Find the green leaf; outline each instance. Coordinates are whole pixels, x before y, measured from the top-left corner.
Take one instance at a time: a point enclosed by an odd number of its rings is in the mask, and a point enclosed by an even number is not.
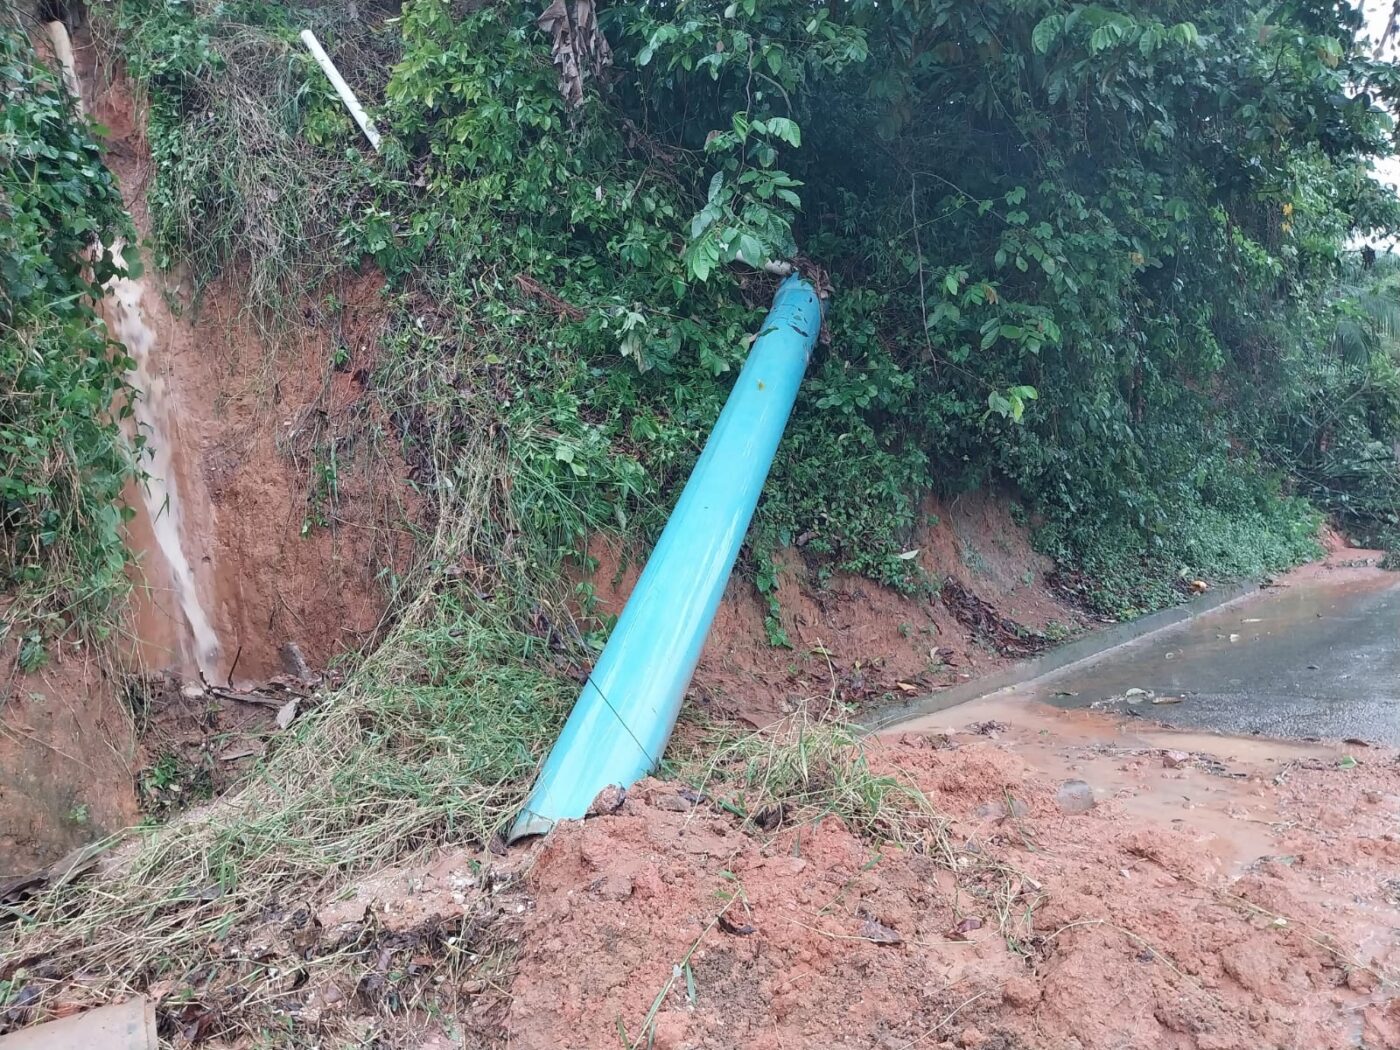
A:
[[[1057,14],[1046,17],[1037,24],[1032,33],[1032,47],[1037,53],[1046,54],[1061,32],[1064,24],[1064,19],[1062,15]]]
[[[793,121],[784,117],[770,117],[766,122],[768,131],[794,147],[801,147],[801,134],[799,126]]]
[[[769,261],[769,251],[757,238],[748,233],[744,233],[738,238],[737,251],[750,266],[760,268]]]
[[[144,268],[139,246],[132,243],[124,243],[121,252],[122,259],[128,278],[134,280],[142,276]]]

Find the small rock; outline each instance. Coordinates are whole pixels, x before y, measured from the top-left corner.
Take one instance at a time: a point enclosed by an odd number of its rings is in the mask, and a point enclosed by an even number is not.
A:
[[[669,792],[659,792],[651,798],[651,805],[656,809],[673,812],[686,812],[693,808],[693,803],[675,793]]]
[[[630,877],[619,874],[608,874],[593,884],[594,891],[602,900],[621,901],[631,896],[633,891],[633,884]]]
[[[961,1032],[958,1039],[959,1045],[967,1050],[976,1050],[988,1043],[988,1036],[975,1026],[967,1026]]]
[[[903,942],[902,936],[895,930],[878,922],[873,919],[867,918],[860,927],[860,934],[862,938],[877,944],[888,945],[897,945]]]
[[[1189,762],[1191,757],[1189,753],[1183,751],[1173,750],[1169,750],[1162,753],[1162,764],[1165,768],[1174,769],[1179,768]]]
[[[586,816],[599,816],[613,813],[620,809],[626,800],[627,794],[626,789],[611,784],[601,790],[587,810]]]
[[[1009,1005],[1018,1010],[1030,1009],[1039,1004],[1041,997],[1040,989],[1031,979],[1023,977],[1012,977],[1003,985],[1002,992],[1003,1000]]]
[[[1003,820],[1009,817],[1021,818],[1027,814],[1028,810],[1026,803],[1019,799],[1012,798],[1008,806],[1007,800],[995,800],[984,803],[975,809],[975,815],[978,819],[987,820]]]
[[[1056,793],[1056,801],[1061,811],[1067,814],[1081,814],[1089,812],[1096,804],[1092,787],[1082,780],[1069,780],[1062,783]]]
[[[1368,994],[1379,988],[1380,980],[1372,970],[1361,967],[1352,967],[1346,972],[1346,986],[1353,991],[1364,994]]]
[[[1365,792],[1365,801],[1370,804],[1374,805],[1382,802],[1384,798],[1383,793],[1374,789],[1370,789]]]

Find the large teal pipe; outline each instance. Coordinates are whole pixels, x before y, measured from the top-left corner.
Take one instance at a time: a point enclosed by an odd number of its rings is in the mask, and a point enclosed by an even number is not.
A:
[[[821,324],[821,305],[812,285],[794,274],[783,282],[732,391],[665,528],[509,835],[511,840],[548,831],[557,820],[582,818],[598,794],[609,786],[630,786],[655,768],[669,738],[788,419]]]

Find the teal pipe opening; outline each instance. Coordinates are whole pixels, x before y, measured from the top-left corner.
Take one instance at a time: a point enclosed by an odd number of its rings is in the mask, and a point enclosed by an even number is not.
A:
[[[822,322],[821,303],[812,285],[794,274],[783,282],[730,395],[667,524],[508,837],[510,841],[549,830],[559,820],[581,818],[603,788],[630,786],[655,768],[668,741],[793,406]]]

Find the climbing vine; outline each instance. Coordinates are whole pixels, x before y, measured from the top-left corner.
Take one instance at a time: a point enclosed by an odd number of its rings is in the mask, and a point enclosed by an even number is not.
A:
[[[134,257],[118,250],[119,239],[131,237],[130,223],[90,130],[57,76],[40,62],[16,17],[0,18],[0,582],[10,603],[3,620],[23,633],[20,662],[30,667],[43,658],[45,638],[76,624],[105,630],[127,589],[121,490],[137,473],[117,418],[122,399],[132,394],[123,377],[129,363],[121,347],[110,340],[94,309],[104,281],[134,263]]]

